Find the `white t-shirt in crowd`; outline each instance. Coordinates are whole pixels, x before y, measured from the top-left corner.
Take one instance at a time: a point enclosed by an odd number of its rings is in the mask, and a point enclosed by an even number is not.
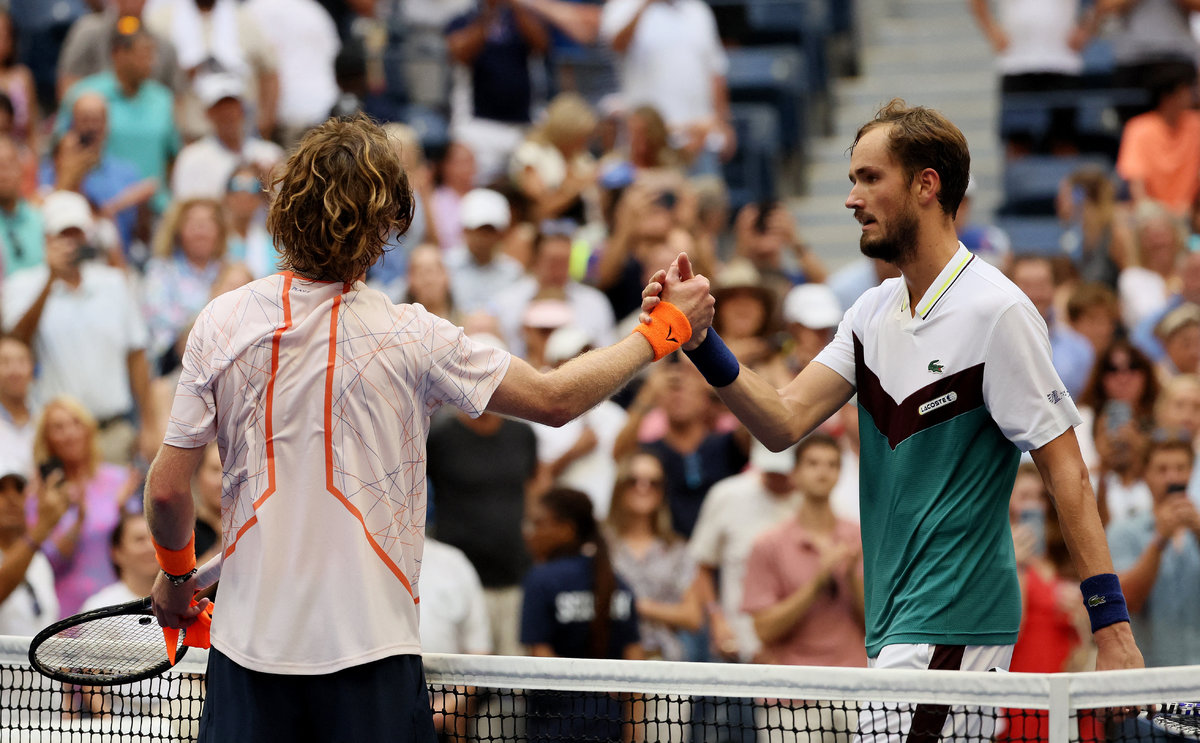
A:
[[[217,298],[202,311],[189,338],[165,444],[190,449],[218,440],[224,468],[222,581],[211,632],[212,645],[244,668],[278,674],[323,674],[395,655],[420,653],[417,603],[426,509],[426,441],[431,413],[450,404],[472,415],[480,415],[508,369],[510,354],[470,339],[459,328],[416,305],[397,304],[365,285],[309,281],[286,272],[255,281]]]
[[[0,605],[0,635],[31,636],[60,618],[52,566],[42,552],[36,552],[25,574],[25,578]],[[4,557],[0,551],[0,561]]]
[[[85,600],[80,609],[80,613],[106,607],[123,604],[143,597],[136,594],[120,580],[101,589]]]
[[[493,651],[486,601],[478,574],[464,553],[457,548],[432,538],[426,538],[424,546],[424,553],[421,566],[422,586],[420,609],[420,631],[422,650],[427,653],[450,653],[487,654]]]

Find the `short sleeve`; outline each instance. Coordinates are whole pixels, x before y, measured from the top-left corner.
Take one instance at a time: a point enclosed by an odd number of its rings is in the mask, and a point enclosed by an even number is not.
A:
[[[853,336],[854,332],[854,320],[860,304],[856,302],[844,315],[832,340],[813,360],[833,370],[856,388],[856,371]]]
[[[216,407],[214,384],[214,371],[209,362],[212,352],[210,347],[209,328],[211,321],[210,309],[206,308],[199,316],[188,338],[182,360],[182,370],[168,422],[164,443],[179,448],[196,448],[210,443],[216,436]]]
[[[1006,437],[1022,451],[1030,451],[1041,447],[1081,421],[1074,403],[1052,363],[1050,345],[1045,323],[1030,303],[1018,301],[1001,311],[991,331],[985,351],[983,389],[984,401],[991,415]]]
[[[430,361],[426,402],[426,414],[430,414],[439,407],[450,404],[475,418],[484,411],[492,395],[506,374],[511,358],[508,352],[477,341],[466,335],[460,327],[426,312],[432,323],[427,339]]]
[[[541,643],[548,643],[552,641],[554,626],[554,593],[551,587],[547,584],[545,571],[534,568],[528,573],[524,581],[520,630],[520,640],[522,644],[529,646]]]
[[[774,546],[770,539],[760,535],[755,541],[746,564],[741,610],[750,614],[772,607],[779,603],[785,596],[781,580],[772,558],[775,552]]]

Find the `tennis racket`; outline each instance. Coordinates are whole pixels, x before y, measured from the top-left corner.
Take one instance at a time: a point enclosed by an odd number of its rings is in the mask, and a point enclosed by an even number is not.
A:
[[[123,604],[105,607],[71,616],[48,626],[33,637],[29,652],[30,664],[43,675],[62,682],[90,686],[103,686],[130,683],[159,675],[175,665],[167,658],[163,632],[151,610],[151,597],[146,597]],[[195,578],[198,592],[208,588],[219,578],[221,565],[219,554],[197,570]],[[177,638],[176,663],[186,652],[184,629]]]
[[[1192,740],[1200,740],[1200,703],[1196,702],[1169,704],[1151,715],[1151,722],[1157,728],[1173,735]]]

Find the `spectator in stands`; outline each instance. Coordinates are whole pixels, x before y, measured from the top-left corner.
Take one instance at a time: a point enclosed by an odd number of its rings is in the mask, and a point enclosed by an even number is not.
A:
[[[130,500],[140,482],[140,477],[125,467],[102,462],[98,448],[98,426],[91,414],[72,398],[57,397],[46,404],[38,421],[33,455],[39,467],[61,470],[65,477],[63,485],[70,505],[68,513],[59,523],[42,547],[54,570],[57,595],[62,616],[78,613],[84,600],[117,578],[109,558],[109,538],[123,511],[139,506],[137,498]]]
[[[538,470],[535,436],[527,423],[486,413],[474,419],[454,410],[434,419],[428,439],[427,471],[432,493],[432,509],[436,518],[435,538],[463,550],[480,576],[487,603],[494,651],[503,655],[521,655],[519,632],[522,580],[529,566],[529,557],[522,542],[521,527],[526,502],[536,496],[535,484],[544,481]],[[500,346],[499,339],[486,341]]]
[[[688,552],[686,543],[670,526],[671,519],[665,496],[665,481],[662,463],[651,453],[639,452],[619,460],[617,479],[612,491],[606,532],[611,548],[613,563],[617,572],[632,588],[640,624],[641,643],[649,658],[673,661],[692,660],[684,634],[700,631],[703,620],[703,608],[694,585],[696,564]]]
[[[615,73],[612,62],[597,45],[603,0],[514,0],[531,11],[549,27],[552,35],[552,45],[550,57],[554,72],[553,83],[558,90],[580,93],[594,101],[615,91]]]
[[[1152,426],[1159,386],[1151,361],[1125,340],[1117,340],[1099,356],[1087,387],[1079,399],[1082,422],[1076,429],[1085,459],[1093,473],[1094,487],[1102,518],[1107,524],[1149,507],[1149,498],[1141,478],[1141,454]]]
[[[1183,222],[1159,204],[1147,201],[1138,205],[1135,211],[1134,233],[1136,250],[1136,261],[1122,270],[1118,279],[1118,294],[1120,299],[1123,323],[1127,329],[1133,330],[1146,320],[1162,311],[1170,299],[1172,288],[1181,284],[1180,259],[1186,254],[1186,240]]]
[[[1066,305],[1067,320],[1072,330],[1087,339],[1096,357],[1107,349],[1116,335],[1120,321],[1119,305],[1115,292],[1105,284],[1093,282],[1085,282],[1077,285],[1069,294]]]
[[[522,195],[530,201],[531,216],[537,221],[564,218],[583,224],[594,219],[598,211],[598,194],[596,190],[596,164],[588,149],[597,121],[592,109],[580,95],[565,92],[555,98],[547,108],[544,119],[514,152],[509,167],[510,175]]]
[[[971,179],[959,207],[955,220],[955,229],[960,242],[973,254],[978,256],[992,265],[1005,272],[1009,270],[1012,258],[1011,243],[1006,232],[994,224],[974,222],[972,208],[976,191],[975,180]]]
[[[446,110],[451,86],[451,72],[444,32],[448,24],[455,18],[470,11],[475,0],[405,0],[400,7],[401,18],[406,30],[404,42],[407,51],[404,55],[405,87],[411,102],[437,110]]]
[[[23,473],[26,479],[31,479],[36,471],[33,463],[32,452],[37,412],[31,403],[29,392],[33,381],[34,371],[34,361],[30,347],[21,340],[11,335],[1,335],[0,340],[0,448],[5,466],[17,472]]]
[[[197,198],[177,202],[165,217],[155,238],[154,255],[147,267],[144,289],[144,310],[150,332],[149,352],[152,368],[165,372],[175,366],[174,349],[181,333],[186,333],[195,317],[211,299],[212,287],[223,264],[227,248],[227,226],[220,202],[209,199]]]
[[[55,69],[62,44],[73,22],[93,9],[86,0],[61,0],[57,2],[42,2],[34,0],[9,1],[3,4],[5,8],[10,10],[12,22],[17,34],[17,46],[21,62],[28,66],[32,72],[37,92],[37,99],[29,101],[30,107],[39,102],[43,111],[53,110],[55,102]]]
[[[244,102],[251,112],[259,136],[269,140],[275,133],[279,103],[279,80],[276,72],[277,62],[273,48],[260,27],[252,11],[234,0],[163,0],[147,15],[146,26],[158,35],[170,39],[176,50],[179,65],[190,80],[197,82],[207,73],[226,73],[239,78],[246,92]],[[181,96],[179,103],[179,127],[188,142],[210,132],[202,107],[192,91]]]
[[[1116,64],[1113,77],[1113,84],[1120,88],[1146,88],[1151,100],[1144,104],[1121,104],[1117,108],[1122,124],[1151,107],[1155,92],[1155,80],[1161,75],[1172,76],[1191,73],[1194,77],[1196,69],[1197,45],[1191,33],[1189,18],[1192,10],[1187,3],[1176,0],[1104,0],[1095,4],[1101,23],[1108,17],[1115,18],[1112,35],[1113,49]]]
[[[837,296],[829,286],[817,283],[809,283],[793,287],[784,298],[782,314],[788,338],[785,361],[792,376],[796,375],[831,341],[843,315]]]
[[[523,526],[527,546],[537,563],[525,577],[521,622],[521,641],[532,656],[639,660],[645,657],[641,646],[633,592],[615,572],[604,536],[595,518],[589,498],[582,492],[558,487],[544,494],[531,508]],[[601,693],[589,699],[536,692],[528,694],[527,734],[531,740],[581,739],[620,740],[625,717],[622,700]]]
[[[520,355],[536,369],[544,371],[551,368],[545,358],[545,349],[550,335],[560,328],[568,326],[575,322],[575,314],[571,306],[562,299],[533,299],[520,310],[520,326],[515,336],[519,340],[522,351]],[[496,316],[503,316],[505,312],[497,312]]]
[[[534,245],[533,263],[530,272],[497,295],[491,305],[498,318],[513,353],[524,356],[525,346],[518,327],[526,307],[537,299],[554,299],[564,301],[571,311],[570,323],[585,331],[596,347],[609,346],[615,339],[615,321],[610,304],[604,294],[595,288],[570,278],[570,263],[573,250],[570,225],[546,224],[539,233]]]
[[[273,142],[246,135],[244,92],[243,84],[237,77],[226,73],[210,73],[198,78],[193,85],[196,97],[204,108],[213,132],[184,147],[175,162],[171,179],[171,189],[175,199],[207,198],[221,199],[230,175],[243,163],[257,168],[261,177],[269,177],[270,172],[284,157],[283,150]]]
[[[277,140],[288,146],[298,141],[307,129],[324,121],[336,102],[339,92],[334,73],[334,62],[342,46],[336,26],[326,9],[314,0],[249,0],[245,5],[270,43],[276,59],[279,90],[277,113]]]
[[[695,171],[717,173],[719,160],[730,158],[736,150],[736,136],[732,127],[726,76],[728,61],[721,44],[712,10],[701,0],[679,0],[667,3],[656,0],[614,0],[605,4],[601,20],[600,35],[621,57],[620,69],[621,91],[626,106],[654,105],[662,114]]]
[[[44,481],[39,480],[33,489],[35,506],[27,509],[28,480],[24,471],[10,467],[0,467],[3,472],[0,476],[0,635],[31,636],[60,617],[52,567],[40,548],[68,509],[68,500],[61,472],[55,473]],[[27,526],[27,512],[32,510],[35,515]]]
[[[112,68],[78,80],[65,94],[55,128],[56,135],[63,136],[72,124],[72,116],[64,114],[73,112],[76,99],[87,92],[99,93],[108,102],[108,135],[105,153],[134,164],[142,178],[156,178],[160,188],[153,206],[160,212],[168,201],[167,186],[168,163],[178,152],[180,144],[174,117],[174,97],[167,87],[152,79],[155,48],[154,38],[144,27],[138,26],[118,26],[112,37]]]
[[[198,565],[202,565],[221,552],[223,545],[223,532],[221,506],[224,472],[219,449],[215,441],[206,446],[204,456],[192,482],[192,490],[196,513],[195,536],[195,548]]]
[[[1107,531],[1115,567],[1125,588],[1127,602],[1144,651],[1147,667],[1200,664],[1200,629],[1194,620],[1200,608],[1195,587],[1200,584],[1200,511],[1185,493],[1194,463],[1193,443],[1183,438],[1164,437],[1152,441],[1146,451],[1144,461],[1145,479],[1153,498],[1153,510],[1111,525]]]
[[[746,258],[735,258],[714,277],[712,293],[716,301],[716,312],[712,324],[741,363],[754,366],[771,359],[778,351],[778,311],[779,299],[763,282],[757,269]]]
[[[1100,282],[1116,290],[1119,273],[1129,264],[1132,257],[1132,239],[1124,219],[1118,219],[1115,186],[1110,172],[1098,167],[1086,167],[1074,172],[1061,182],[1056,202],[1056,209],[1059,220],[1065,226],[1064,245],[1083,282]]]
[[[103,215],[115,221],[127,256],[135,239],[140,207],[152,200],[160,185],[155,178],[143,178],[134,164],[108,152],[108,103],[99,92],[85,92],[76,98],[71,111],[71,126],[56,143],[52,156],[43,162],[39,178],[42,186],[51,190],[65,190],[78,192],[95,204]],[[144,256],[134,256],[136,265],[144,264]]]
[[[31,69],[18,61],[16,33],[11,15],[5,10],[0,10],[0,91],[7,95],[13,107],[13,115],[11,136],[31,151],[39,152],[38,139],[40,128],[40,115],[36,88]]]
[[[651,253],[665,253],[670,249],[665,246],[675,225],[674,207],[677,197],[676,192],[670,189],[656,190],[643,183],[636,183],[622,190],[613,209],[608,238],[595,265],[595,285],[607,295],[615,316],[620,319],[640,310],[641,289],[645,286],[645,280],[656,268],[647,271],[648,266],[658,266],[657,261],[647,261]]]
[[[1155,429],[1175,432],[1181,436],[1192,441],[1194,451],[1200,450],[1200,375],[1182,374],[1174,377],[1164,383],[1155,408]],[[1195,503],[1200,504],[1200,473],[1194,469],[1188,485],[1188,495]]]
[[[1186,303],[1172,310],[1163,317],[1156,329],[1156,333],[1161,341],[1166,355],[1158,366],[1160,380],[1164,382],[1179,374],[1196,374],[1200,369],[1200,306]]]
[[[0,245],[3,249],[0,268],[4,277],[9,277],[22,269],[40,265],[44,262],[45,248],[42,218],[39,210],[21,195],[21,174],[18,143],[9,136],[0,135]]]
[[[1014,258],[1008,277],[1025,293],[1044,320],[1049,331],[1053,365],[1072,396],[1078,397],[1084,390],[1094,363],[1095,351],[1089,342],[1068,325],[1057,317],[1054,304],[1056,289],[1053,264],[1048,257],[1037,255],[1021,255]]]
[[[750,467],[715,484],[705,498],[694,532],[689,541],[689,551],[698,564],[697,590],[708,611],[710,641],[718,657],[743,662],[762,661],[762,644],[758,638],[752,616],[743,609],[743,593],[748,559],[755,541],[763,532],[786,521],[795,515],[802,499],[793,478],[796,462],[796,446],[773,453],[756,440],[750,445]]]
[[[1193,304],[1200,305],[1200,252],[1190,250],[1179,257],[1178,281],[1171,280],[1169,288],[1173,291],[1160,308],[1156,311],[1147,315],[1137,326],[1129,329],[1130,338],[1138,347],[1154,361],[1159,362],[1163,360],[1165,353],[1157,333],[1157,327],[1169,312],[1184,304]]]
[[[999,19],[993,13],[988,0],[971,0],[972,11],[997,56],[996,64],[1001,76],[1002,107],[1006,96],[1024,93],[1056,93],[1077,88],[1084,61],[1080,53],[1094,31],[1094,23],[1086,22],[1081,10],[1080,0],[1055,0],[1051,2],[997,3]],[[1050,149],[1057,152],[1074,147],[1075,106],[1054,106],[1048,136]],[[1025,141],[1010,141],[1010,155],[1026,153],[1041,142]]]
[[[422,580],[420,638],[423,653],[489,654],[493,651],[484,591],[478,574],[467,557],[461,550],[435,539],[426,537],[421,564]]]
[[[807,282],[824,282],[829,275],[821,259],[809,248],[799,233],[795,218],[786,206],[778,202],[750,203],[741,210],[735,219],[736,246],[735,254],[748,259],[761,274],[765,285],[772,290],[778,303],[794,285]]]
[[[17,148],[17,162],[19,166],[21,184],[20,189],[21,196],[28,198],[33,197],[37,191],[37,175],[38,161],[36,153],[22,142],[15,140]],[[0,91],[0,136],[12,138],[14,134],[14,128],[13,121],[15,112],[11,99],[5,94]]]
[[[552,485],[574,488],[584,492],[592,499],[595,515],[599,520],[607,517],[617,472],[612,452],[616,440],[625,425],[627,414],[621,406],[611,399],[604,401],[584,414],[560,427],[532,423],[537,442],[538,456]],[[599,345],[593,341],[588,332],[573,324],[566,324],[550,332],[545,339],[541,357],[547,368],[553,368]]]
[[[148,335],[139,305],[124,272],[95,260],[95,251],[89,248],[95,222],[85,198],[72,192],[54,192],[45,199],[42,212],[46,230],[46,263],[7,278],[3,287],[3,327],[33,347],[39,367],[34,393],[41,401],[66,394],[77,400],[99,422],[101,450],[106,461],[130,462],[136,440],[138,454],[150,461],[162,440],[153,435],[156,413],[149,391],[149,368],[146,358]],[[141,425],[134,427],[135,413]]]
[[[87,598],[79,609],[84,612],[108,606],[125,603],[149,595],[159,571],[149,527],[144,513],[121,513],[109,539],[109,558],[117,579],[114,583],[105,586]]]
[[[671,132],[659,110],[649,103],[636,107],[626,116],[625,125],[628,151],[625,156],[637,172],[681,168],[683,164],[682,157],[672,144]]]
[[[446,250],[461,248],[463,244],[463,230],[460,219],[461,200],[474,188],[477,173],[475,158],[469,145],[460,141],[451,141],[434,169],[436,186],[432,201],[433,220],[439,244]]]
[[[278,266],[278,256],[271,236],[266,228],[266,193],[257,168],[249,165],[241,165],[232,173],[225,186],[223,204],[228,223],[227,250],[228,260],[245,263],[253,278],[260,278],[275,272]]]
[[[715,483],[741,471],[747,462],[748,438],[742,428],[734,432],[718,430],[715,425],[719,401],[703,387],[703,379],[693,366],[680,362],[660,365],[651,372],[628,409],[628,420],[614,447],[614,456],[619,458],[636,450],[641,446],[659,458],[666,474],[666,492],[672,528],[684,538],[690,538],[709,490]],[[640,432],[647,417],[657,417],[662,424],[644,441]]]
[[[1181,66],[1161,73],[1153,82],[1153,109],[1130,119],[1123,128],[1116,167],[1119,175],[1128,182],[1130,194],[1136,203],[1152,200],[1160,202],[1174,215],[1189,218],[1195,209],[1200,183],[1196,175],[1200,170],[1200,111],[1195,110],[1196,71],[1194,67]]]
[[[403,285],[408,269],[409,254],[415,246],[428,242],[437,242],[433,211],[433,191],[432,174],[426,162],[420,139],[415,129],[407,124],[390,122],[382,125],[397,153],[408,177],[413,196],[413,216],[408,228],[402,235],[393,230],[386,245],[384,255],[368,270],[368,281],[382,287],[389,293]]]
[[[443,257],[442,251],[437,245],[418,245],[410,255],[407,285],[401,293],[401,301],[408,303],[419,303],[432,313],[461,326],[463,318],[454,304],[450,288],[450,278]]]
[[[803,497],[795,514],[758,535],[747,558],[742,609],[752,617],[754,629],[763,647],[762,659],[772,664],[866,667],[862,547],[858,524],[837,518],[829,502],[840,472],[840,446],[829,434],[814,433],[797,446],[793,481]],[[834,725],[840,730],[847,730],[844,720]]]
[[[72,85],[80,80],[108,69],[112,61],[112,39],[120,27],[131,28],[144,23],[144,11],[148,0],[110,0],[101,9],[83,16],[73,23],[67,36],[58,59],[56,87],[59,99],[63,98]],[[178,64],[174,46],[166,36],[152,34],[155,48],[152,78],[177,94],[186,86],[186,80]]]
[[[447,267],[450,271],[452,289],[455,303],[464,313],[485,308],[505,290],[519,280],[524,272],[520,263],[502,251],[502,243],[511,226],[512,215],[508,201],[498,192],[487,189],[475,189],[463,197],[460,208],[460,219],[464,232],[466,251],[455,251],[447,255]]]
[[[469,75],[459,78],[452,93],[453,108],[451,124],[454,138],[467,142],[477,158],[481,182],[489,182],[504,171],[510,155],[520,143],[531,120],[534,101],[533,83],[529,70],[531,57],[545,53],[549,47],[549,34],[540,20],[524,6],[511,0],[478,0],[477,8],[451,21],[446,30],[446,39],[451,59],[468,69]]]

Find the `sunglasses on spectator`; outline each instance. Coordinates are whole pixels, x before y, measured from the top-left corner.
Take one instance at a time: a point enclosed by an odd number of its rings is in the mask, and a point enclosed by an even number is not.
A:
[[[261,184],[258,178],[250,175],[241,175],[231,178],[227,187],[228,192],[233,193],[241,193],[256,194],[261,192],[262,188]]]

